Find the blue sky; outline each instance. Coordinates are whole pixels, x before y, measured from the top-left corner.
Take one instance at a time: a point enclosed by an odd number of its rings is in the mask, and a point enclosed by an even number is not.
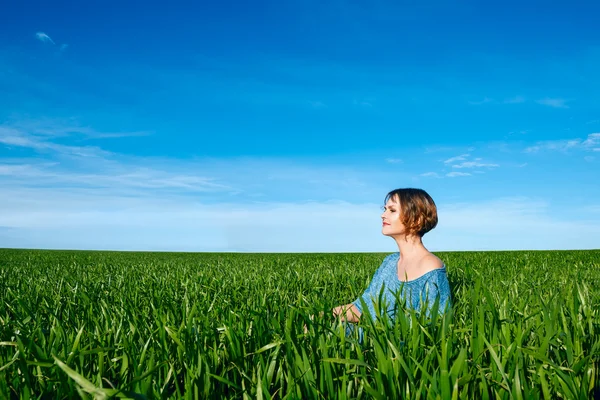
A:
[[[600,6],[591,2],[409,2],[340,0],[267,2],[86,2],[11,2],[2,6],[0,37],[0,247],[202,251],[397,251],[394,242],[380,234],[380,207],[387,191],[401,186],[427,189],[438,205],[439,226],[423,238],[430,250],[579,249],[600,247],[600,35],[596,20]]]

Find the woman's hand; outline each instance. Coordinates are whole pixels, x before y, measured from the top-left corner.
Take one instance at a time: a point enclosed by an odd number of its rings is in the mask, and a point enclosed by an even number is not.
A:
[[[339,318],[344,321],[354,323],[358,323],[360,318],[361,312],[352,304],[348,304],[335,307],[331,310],[334,317]],[[305,323],[303,327],[304,334],[308,334],[308,328]],[[319,318],[323,318],[325,313],[321,312],[319,314]],[[314,322],[314,315],[310,315],[309,319]]]
[[[358,323],[360,318],[361,313],[354,304],[349,304],[335,307],[332,311],[334,317],[339,318],[347,322]]]

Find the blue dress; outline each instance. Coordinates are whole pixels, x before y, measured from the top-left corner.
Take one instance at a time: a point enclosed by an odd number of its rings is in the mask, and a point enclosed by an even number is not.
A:
[[[363,294],[352,303],[363,315],[362,298],[372,318],[376,319],[375,302],[379,301],[380,292],[383,287],[384,289],[380,305],[383,312],[384,308],[393,321],[397,308],[397,298],[406,302],[406,307],[430,315],[437,297],[439,296],[438,313],[442,315],[451,305],[451,294],[445,266],[430,271],[412,281],[401,281],[397,274],[397,263],[401,254],[397,252],[387,256],[375,273],[368,287]]]

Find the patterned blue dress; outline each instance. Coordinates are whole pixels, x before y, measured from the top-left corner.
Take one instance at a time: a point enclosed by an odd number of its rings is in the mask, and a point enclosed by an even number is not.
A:
[[[397,298],[406,301],[406,307],[413,309],[421,313],[425,312],[429,316],[437,298],[439,295],[438,312],[443,314],[451,305],[451,294],[445,266],[432,270],[413,280],[407,281],[401,281],[397,274],[397,264],[400,256],[398,252],[387,256],[375,273],[368,287],[363,294],[352,303],[362,314],[364,313],[361,299],[365,303],[372,318],[376,319],[375,302],[379,301],[380,291],[384,288],[381,303],[381,310],[385,309],[390,318],[394,319],[397,307]]]

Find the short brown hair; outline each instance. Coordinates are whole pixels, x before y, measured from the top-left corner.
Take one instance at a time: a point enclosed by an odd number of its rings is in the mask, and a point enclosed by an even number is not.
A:
[[[400,205],[401,215],[401,220],[406,229],[406,236],[415,235],[421,237],[426,233],[435,228],[438,222],[437,208],[433,200],[429,194],[421,189],[407,188],[391,190],[385,197],[384,205],[390,199],[395,200],[397,199]]]

